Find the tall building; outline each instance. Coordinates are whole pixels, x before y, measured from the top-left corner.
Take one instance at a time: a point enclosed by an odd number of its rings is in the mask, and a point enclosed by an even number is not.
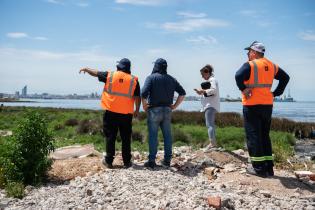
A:
[[[23,87],[22,91],[22,95],[20,96],[25,97],[27,96],[27,85]]]
[[[15,98],[19,98],[20,96],[20,95],[19,91],[16,91],[15,94]]]

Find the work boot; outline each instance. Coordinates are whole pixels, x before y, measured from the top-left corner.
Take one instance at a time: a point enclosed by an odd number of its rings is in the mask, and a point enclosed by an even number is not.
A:
[[[272,167],[270,168],[269,168],[266,170],[267,174],[267,176],[274,176],[274,171]]]
[[[149,168],[154,169],[155,166],[156,168],[156,163],[152,161],[148,161],[144,163],[144,167],[145,167]]]
[[[113,167],[112,163],[107,163],[105,159],[106,158],[103,158],[102,163],[104,166],[110,169],[114,168]]]
[[[264,178],[268,177],[267,176],[266,172],[264,171],[259,171],[255,170],[252,166],[250,166],[246,168],[246,173],[249,174]]]
[[[125,164],[124,163],[124,168],[127,169],[131,167],[133,166],[131,165],[133,165],[131,161],[129,162]]]
[[[162,166],[166,167],[170,167],[170,161],[166,161],[164,158],[161,162]]]

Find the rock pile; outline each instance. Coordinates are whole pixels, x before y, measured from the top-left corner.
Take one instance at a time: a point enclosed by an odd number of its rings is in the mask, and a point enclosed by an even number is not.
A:
[[[303,189],[297,190],[292,190],[292,194],[276,194],[272,189],[258,189],[253,183],[264,182],[264,179],[243,174],[244,163],[226,152],[224,158],[220,157],[224,152],[215,152],[208,154],[201,151],[193,152],[185,147],[175,149],[171,168],[166,168],[161,166],[151,171],[143,167],[144,157],[138,153],[134,153],[134,166],[128,169],[104,169],[95,174],[88,174],[84,177],[78,177],[59,185],[51,183],[37,188],[27,186],[26,195],[22,200],[4,198],[4,192],[0,191],[0,208],[11,209],[123,209],[201,209],[280,209],[304,209],[308,210],[315,209],[315,187],[310,185],[308,190]],[[225,181],[228,174],[232,174],[233,180]],[[159,158],[163,158],[163,153],[159,151]]]

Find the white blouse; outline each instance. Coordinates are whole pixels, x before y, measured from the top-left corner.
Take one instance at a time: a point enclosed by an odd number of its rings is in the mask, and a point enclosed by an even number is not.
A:
[[[219,87],[218,82],[213,75],[206,81],[209,81],[211,85],[210,89],[207,89],[206,92],[208,97],[205,97],[203,94],[201,98],[202,110],[200,111],[205,111],[207,108],[212,107],[218,112],[220,112],[220,102]]]

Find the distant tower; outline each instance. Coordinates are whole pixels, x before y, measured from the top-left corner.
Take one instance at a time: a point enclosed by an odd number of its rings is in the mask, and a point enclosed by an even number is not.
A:
[[[19,91],[16,91],[15,94],[15,98],[19,98],[20,96],[20,95]]]
[[[20,96],[25,97],[27,96],[27,86],[24,86],[22,90],[22,95]]]

